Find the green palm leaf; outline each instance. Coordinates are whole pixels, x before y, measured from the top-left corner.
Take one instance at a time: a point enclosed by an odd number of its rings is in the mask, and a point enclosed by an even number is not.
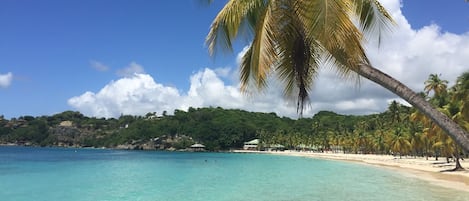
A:
[[[304,103],[309,100],[309,94],[319,69],[326,66],[331,67],[343,78],[351,78],[356,75],[360,75],[388,89],[401,97],[420,110],[439,125],[467,150],[469,150],[469,137],[463,129],[445,115],[438,111],[412,90],[393,78],[373,67],[367,57],[362,44],[365,40],[374,40],[375,35],[380,43],[383,33],[386,33],[394,22],[391,17],[377,0],[230,0],[220,12],[213,22],[206,40],[211,56],[219,48],[232,51],[232,44],[240,33],[248,37],[252,37],[248,50],[244,56],[240,68],[241,91],[245,91],[252,86],[258,89],[265,89],[269,76],[274,75],[284,84],[284,95],[297,98],[297,109],[300,115],[304,108]],[[444,94],[447,83],[432,86],[436,94]]]
[[[284,85],[284,97],[296,97],[298,103],[297,108],[300,116],[304,108],[304,103],[309,100],[309,94],[320,67],[325,65],[334,66],[339,75],[348,79],[356,69],[359,63],[369,63],[362,46],[363,36],[362,31],[369,32],[380,32],[392,21],[390,16],[377,1],[365,0],[334,1],[314,0],[305,1],[301,0],[230,0],[217,16],[212,24],[211,28],[206,40],[211,55],[217,52],[217,48],[232,51],[232,44],[243,26],[247,26],[254,37],[242,59],[240,70],[241,91],[246,92],[252,85],[261,90],[266,87],[268,78],[273,72]],[[360,28],[353,23],[353,18],[358,19]]]

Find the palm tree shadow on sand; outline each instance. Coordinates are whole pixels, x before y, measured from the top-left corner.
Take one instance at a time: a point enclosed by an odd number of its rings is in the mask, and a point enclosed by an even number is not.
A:
[[[445,170],[441,170],[440,172],[449,172],[462,171],[466,171],[466,169],[462,167],[460,163],[459,158],[455,160],[456,162],[456,166],[454,168]],[[442,163],[433,163],[436,164],[444,164]],[[446,164],[448,163],[443,163]]]

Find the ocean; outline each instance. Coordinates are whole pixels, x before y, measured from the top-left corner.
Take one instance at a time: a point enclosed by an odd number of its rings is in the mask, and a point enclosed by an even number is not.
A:
[[[262,154],[169,152],[112,150],[106,149],[45,148],[0,146],[0,200],[5,201],[184,201],[299,201],[322,200],[385,200],[423,200],[427,201],[460,200],[469,200],[469,193],[432,185],[419,179],[404,176],[389,169],[347,162],[334,161],[297,157]]]

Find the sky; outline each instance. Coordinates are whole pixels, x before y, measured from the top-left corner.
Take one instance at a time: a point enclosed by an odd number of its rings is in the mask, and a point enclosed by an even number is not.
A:
[[[8,119],[28,115],[34,116],[51,115],[69,110],[78,111],[90,117],[118,117],[122,115],[144,115],[150,111],[161,115],[165,110],[171,115],[175,109],[186,110],[190,107],[214,107],[233,108],[259,112],[274,112],[281,116],[298,117],[295,103],[282,97],[282,90],[274,82],[269,88],[257,95],[247,96],[239,92],[238,69],[239,59],[249,41],[240,40],[235,44],[233,52],[210,57],[204,42],[212,21],[226,1],[219,0],[208,6],[197,0],[178,1],[74,0],[67,1],[57,0],[1,0],[0,8],[0,114]],[[390,12],[397,24],[378,47],[374,39],[364,44],[373,66],[396,78],[416,91],[422,91],[429,74],[438,74],[451,85],[462,72],[469,70],[469,4],[462,0],[426,0],[424,4],[420,1],[410,0],[380,0],[386,9]],[[358,88],[354,82],[341,80],[332,70],[324,69],[320,73],[312,91],[310,103],[304,113],[304,117],[311,117],[320,110],[328,110],[343,114],[366,114],[383,112],[392,100],[405,102],[378,85],[362,79]]]

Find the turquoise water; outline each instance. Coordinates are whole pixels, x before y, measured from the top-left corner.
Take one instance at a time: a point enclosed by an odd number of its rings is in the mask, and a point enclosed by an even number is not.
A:
[[[81,149],[10,147],[0,147],[0,201],[112,201],[116,200],[143,201],[166,200],[175,201],[190,200],[219,201],[228,200],[232,201],[245,200],[293,201],[310,200],[469,200],[469,193],[433,186],[423,181],[402,176],[389,170],[351,163],[295,157],[255,154],[211,153],[183,153]]]

